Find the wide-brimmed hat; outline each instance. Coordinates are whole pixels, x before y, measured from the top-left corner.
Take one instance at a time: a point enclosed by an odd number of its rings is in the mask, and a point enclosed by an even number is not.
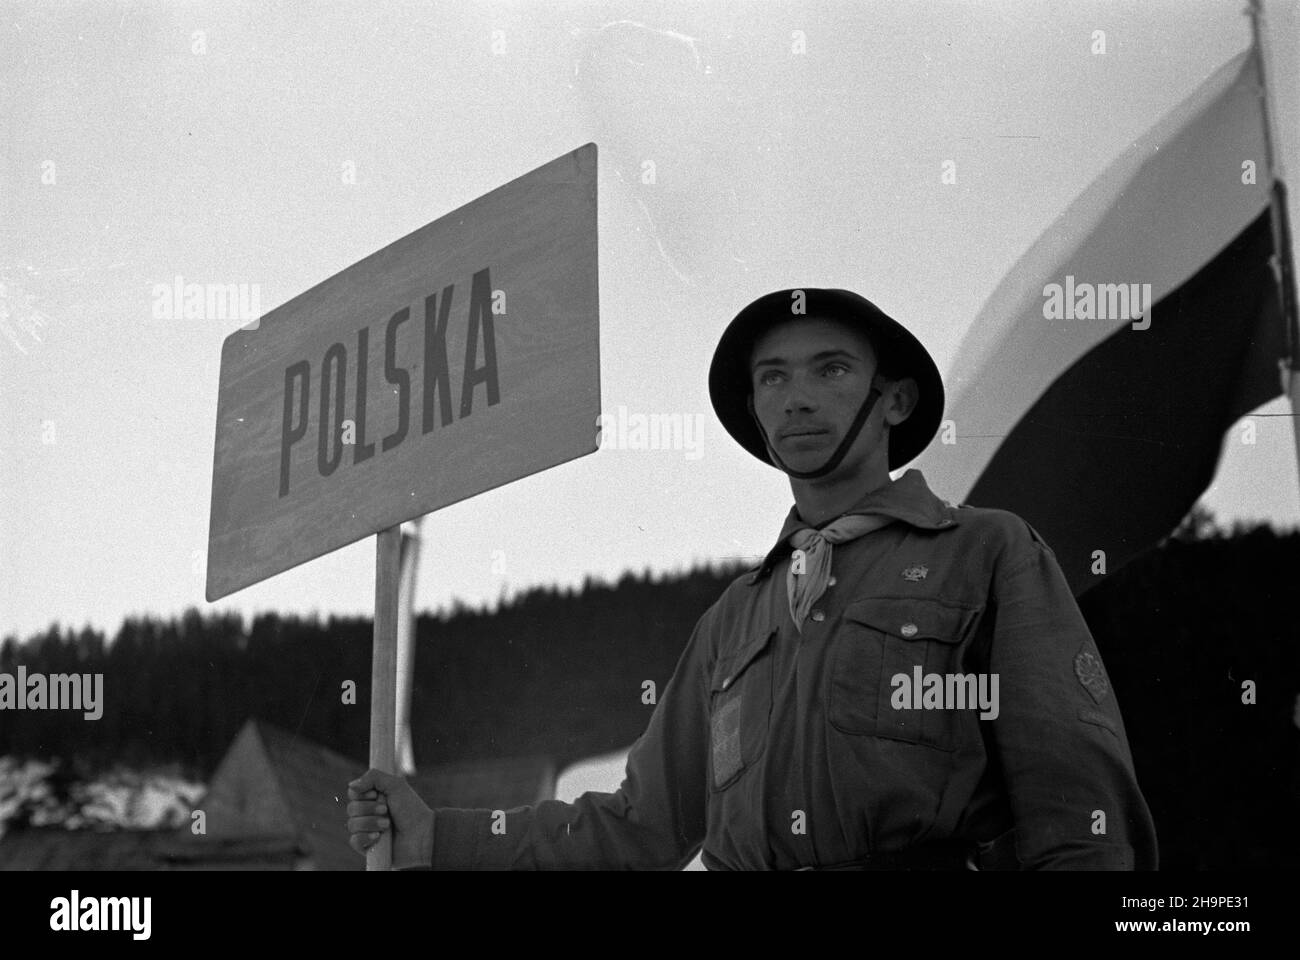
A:
[[[892,471],[913,459],[928,445],[940,425],[944,404],[944,390],[941,376],[930,354],[913,334],[865,298],[850,291],[837,289],[798,288],[768,293],[749,304],[729,323],[718,343],[709,371],[709,389],[714,411],[731,436],[755,457],[772,466],[764,439],[747,406],[752,387],[750,364],[752,348],[760,337],[779,323],[803,319],[823,319],[840,321],[866,333],[878,353],[884,355],[886,368],[900,377],[914,377],[919,387],[919,397],[915,409],[905,421],[890,428],[888,467]],[[794,304],[801,303],[804,313],[792,313]]]

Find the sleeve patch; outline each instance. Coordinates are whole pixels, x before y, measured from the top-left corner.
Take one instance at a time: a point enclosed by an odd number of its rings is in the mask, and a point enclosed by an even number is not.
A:
[[[1078,652],[1074,659],[1074,668],[1076,676],[1080,683],[1091,696],[1096,703],[1100,704],[1109,691],[1109,685],[1100,659],[1085,647]]]

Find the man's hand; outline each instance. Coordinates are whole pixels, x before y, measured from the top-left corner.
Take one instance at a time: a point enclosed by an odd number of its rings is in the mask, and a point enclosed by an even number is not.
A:
[[[390,826],[393,830],[392,868],[432,867],[433,837],[433,811],[424,803],[405,779],[372,769],[348,785],[348,829],[351,848],[364,855]]]

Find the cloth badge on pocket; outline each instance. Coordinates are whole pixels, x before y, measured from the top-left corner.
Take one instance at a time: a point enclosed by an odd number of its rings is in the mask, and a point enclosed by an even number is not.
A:
[[[741,768],[740,723],[742,697],[738,693],[717,709],[712,719],[712,749],[714,773],[714,786],[720,786]]]

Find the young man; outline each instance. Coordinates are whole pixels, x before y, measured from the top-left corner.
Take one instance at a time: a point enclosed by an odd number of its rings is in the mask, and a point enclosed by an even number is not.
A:
[[[428,809],[403,780],[372,770],[349,786],[349,831],[359,852],[392,827],[395,867],[482,868],[682,868],[702,846],[709,869],[818,868],[901,869],[1155,869],[1157,860],[1153,823],[1136,781],[1121,714],[1093,641],[1050,549],[1027,523],[1007,511],[952,506],[932,494],[918,470],[889,478],[929,443],[942,419],[944,386],[931,357],[911,334],[865,299],[847,291],[806,289],[769,293],[742,310],[721,337],[710,371],[711,402],[725,428],[749,453],[789,474],[795,502],[771,551],[702,615],[643,736],[633,746],[620,790],[507,811]]]

